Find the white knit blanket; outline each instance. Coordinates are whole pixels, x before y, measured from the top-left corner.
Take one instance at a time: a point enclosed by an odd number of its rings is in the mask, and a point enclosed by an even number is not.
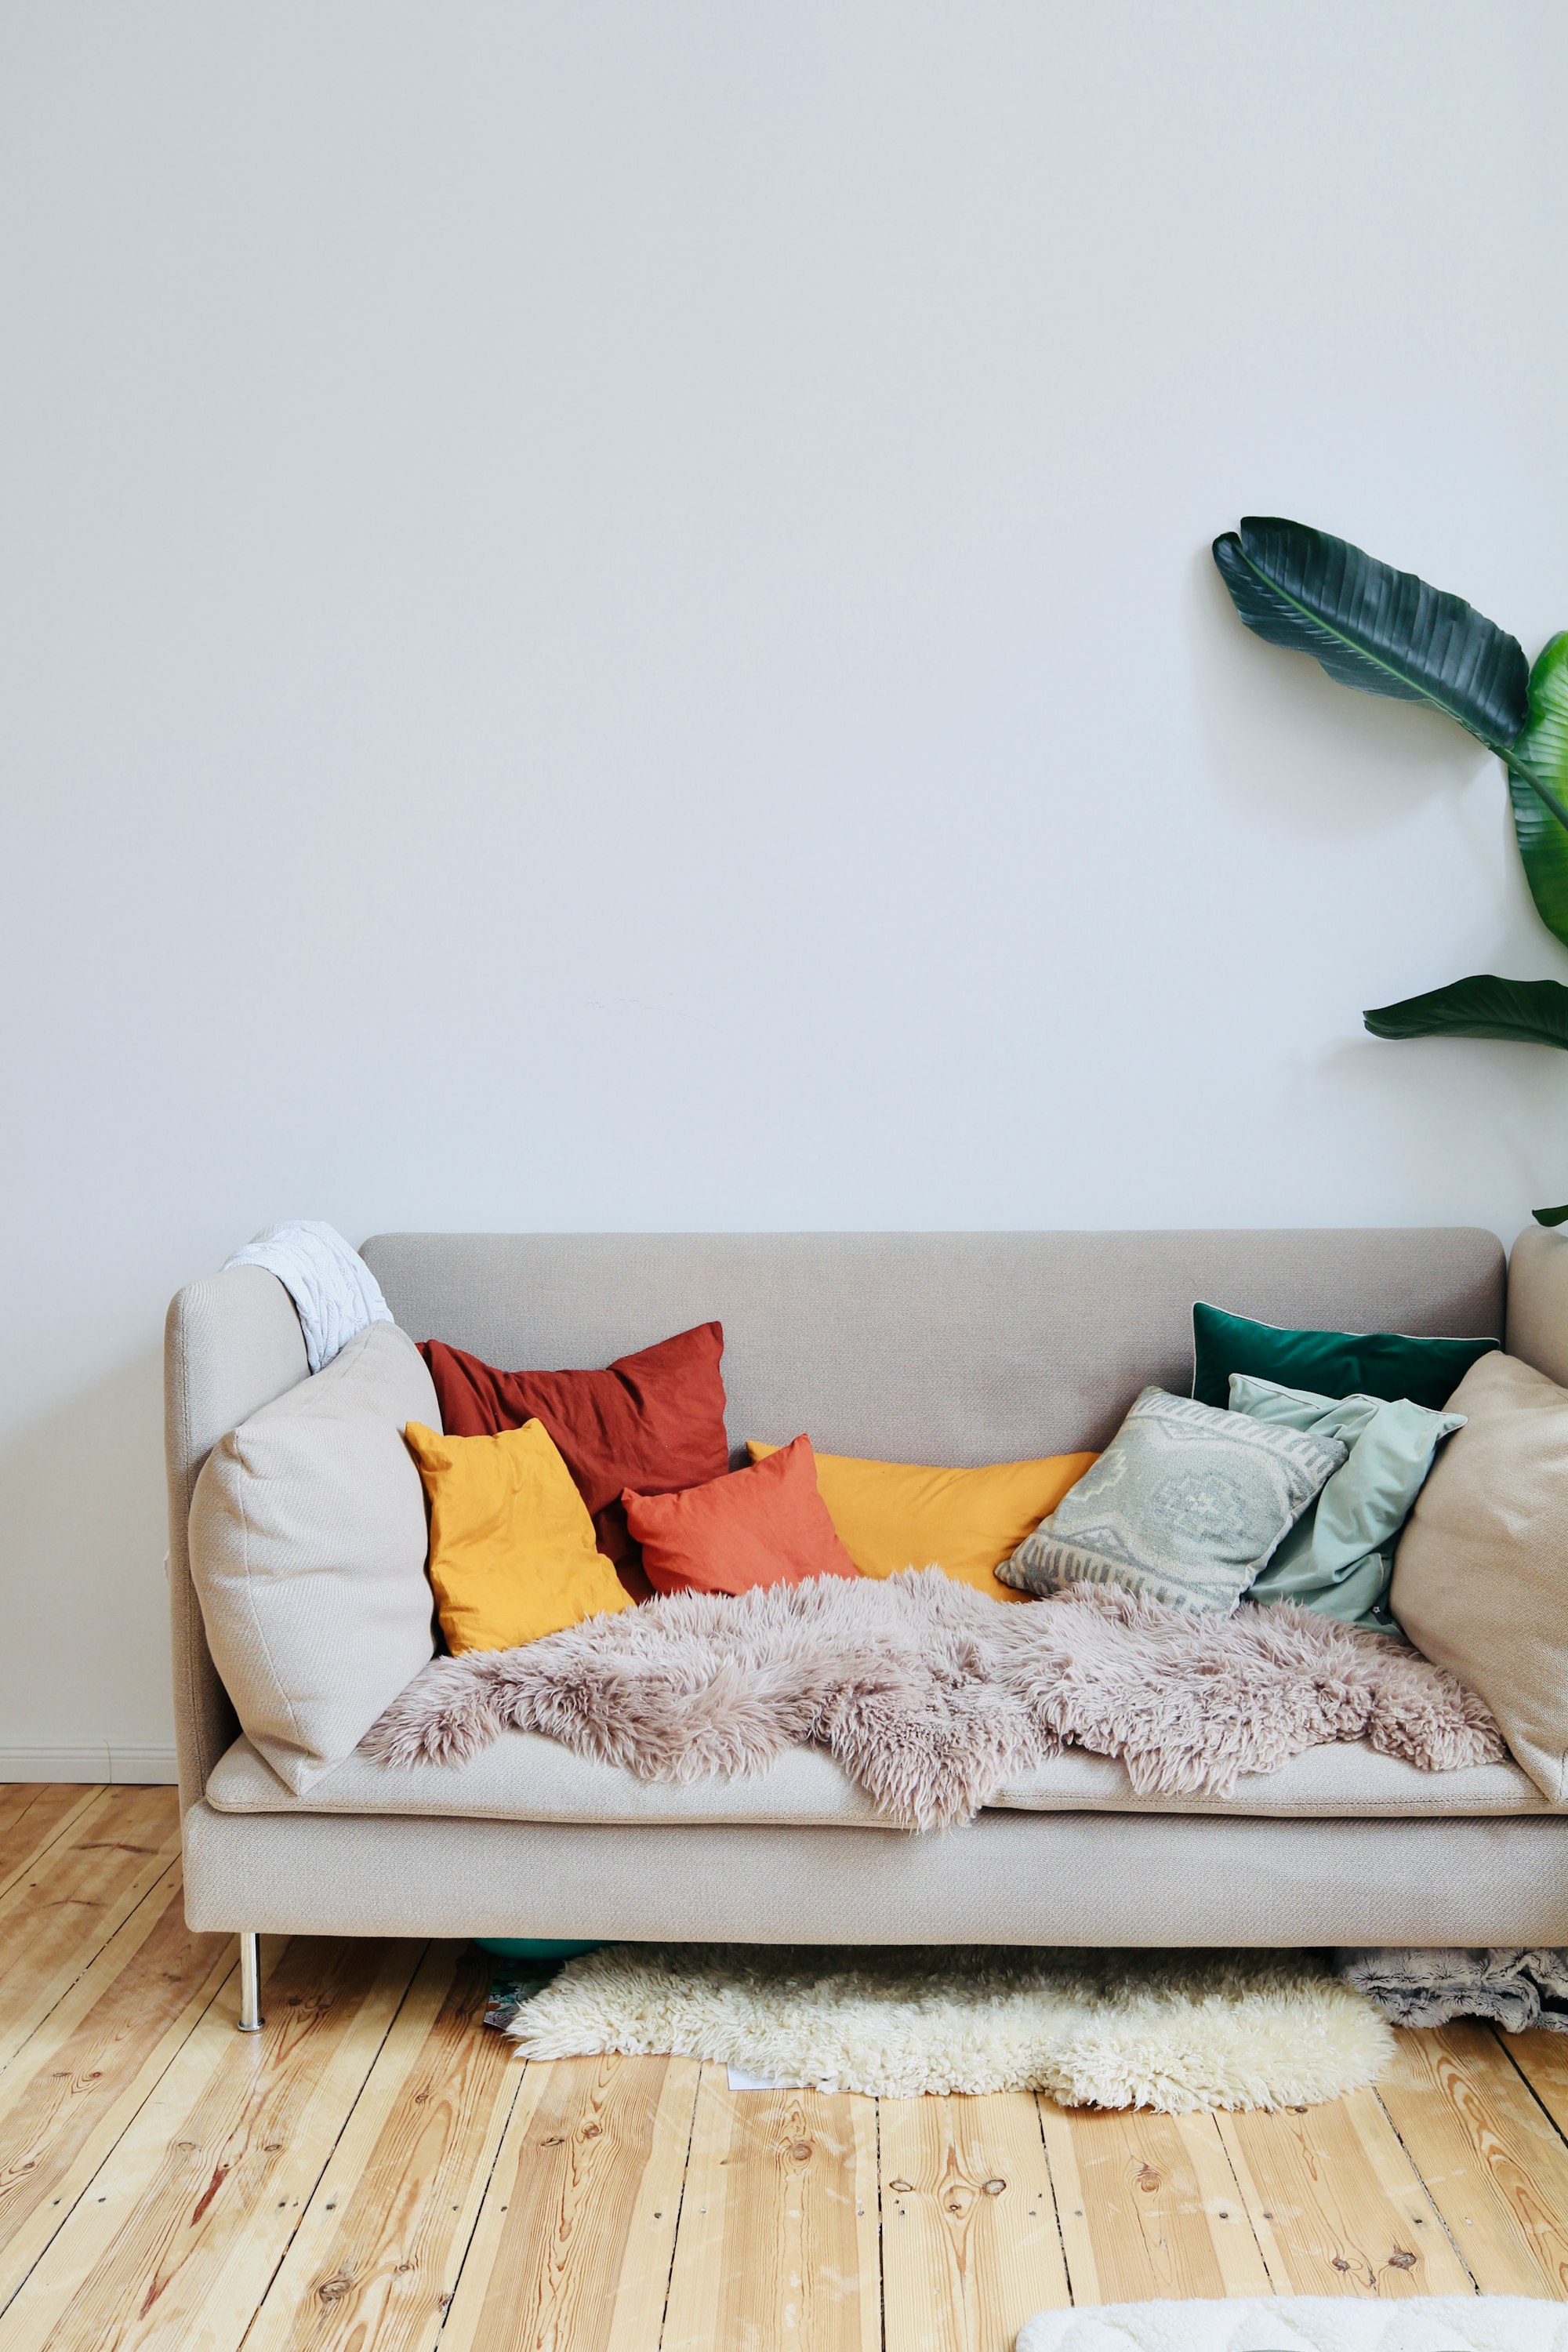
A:
[[[272,1273],[288,1291],[300,1316],[310,1372],[315,1373],[334,1358],[353,1337],[374,1322],[394,1320],[371,1269],[335,1228],[320,1221],[291,1221],[265,1230],[225,1261],[224,1269],[252,1265]]]

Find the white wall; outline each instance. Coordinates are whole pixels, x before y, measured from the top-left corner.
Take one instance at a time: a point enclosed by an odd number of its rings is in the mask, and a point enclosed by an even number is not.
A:
[[[1206,552],[1245,509],[1302,516],[1461,591],[1536,647],[1568,619],[1563,10],[1555,0],[269,0],[269,5],[13,0],[0,19],[0,505],[6,1283],[0,1459],[0,1744],[128,1769],[167,1742],[156,1349],[168,1294],[267,1221],[305,1213],[342,1227],[926,1227],[1474,1221],[1511,1235],[1532,1203],[1568,1197],[1568,1070],[1542,1050],[1371,1042],[1359,1009],[1478,969],[1568,977],[1521,888],[1498,768],[1425,714],[1350,695],[1241,631]]]

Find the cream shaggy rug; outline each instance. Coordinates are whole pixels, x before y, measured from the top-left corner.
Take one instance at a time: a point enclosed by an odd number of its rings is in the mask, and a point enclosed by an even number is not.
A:
[[[1301,1953],[1000,1951],[996,1948],[887,1950],[687,1945],[621,1945],[574,1959],[521,2009],[509,2031],[531,2059],[584,2054],[677,2054],[729,2063],[763,2081],[899,2096],[1042,2089],[1062,2105],[1165,2111],[1302,2105],[1332,2099],[1375,2080],[1394,2048],[1389,2025],[1367,1998]]]
[[[1507,1751],[1482,1701],[1413,1649],[1285,1603],[1225,1616],[1165,1608],[1108,1587],[1081,1582],[1054,1600],[1005,1608],[934,1569],[884,1580],[822,1578],[742,1595],[672,1594],[513,1649],[440,1658],[423,1669],[366,1734],[365,1750],[391,1766],[464,1761],[510,1727],[543,1733],[590,1757],[668,1784],[763,1770],[789,1746],[823,1745],[892,1823],[921,1831],[965,1822],[1019,1772],[1059,1752],[1066,1741],[1123,1760],[1136,1790],[1229,1793],[1240,1773],[1269,1772],[1313,1745],[1360,1739],[1434,1772],[1501,1759]]]
[[[1356,2297],[1179,2302],[1163,2301],[1048,2312],[1031,2319],[1016,2336],[1016,2352],[1568,2352],[1568,2305],[1552,2301],[1457,2295],[1385,2300]]]

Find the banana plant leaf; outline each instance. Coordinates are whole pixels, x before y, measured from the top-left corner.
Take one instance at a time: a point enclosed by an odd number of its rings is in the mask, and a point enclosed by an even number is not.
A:
[[[1519,982],[1489,975],[1475,975],[1411,998],[1363,1013],[1364,1026],[1377,1037],[1400,1040],[1430,1036],[1460,1036],[1546,1045],[1568,1050],[1568,986],[1551,980]]]
[[[1508,754],[1509,780],[1517,837],[1529,887],[1542,919],[1559,940],[1568,945],[1568,633],[1560,633],[1543,648],[1530,675],[1528,722]]]
[[[1238,531],[1222,534],[1213,544],[1214,557],[1245,625],[1269,642],[1311,654],[1337,681],[1367,692],[1427,704],[1453,719],[1494,751],[1505,753],[1527,723],[1529,667],[1520,642],[1451,593],[1436,591],[1412,573],[1400,572],[1342,540],[1284,518],[1246,517]]]
[[[1547,1045],[1568,1050],[1568,987],[1552,981],[1516,982],[1488,975],[1477,975],[1363,1014],[1366,1029],[1382,1038],[1401,1039],[1439,1035],[1466,1036]],[[1568,1222],[1568,1203],[1532,1212],[1537,1222],[1550,1227]]]
[[[1544,804],[1538,792],[1511,767],[1508,777],[1515,830],[1526,879],[1539,915],[1558,940],[1568,945],[1568,831]]]

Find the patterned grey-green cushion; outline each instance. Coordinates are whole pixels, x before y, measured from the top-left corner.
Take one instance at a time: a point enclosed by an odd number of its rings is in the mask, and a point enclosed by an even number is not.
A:
[[[1036,1594],[1052,1593],[1079,1580],[1111,1583],[1173,1606],[1228,1613],[1328,1478],[1347,1458],[1343,1444],[1207,1406],[1151,1387],[1142,1391],[1110,1444],[1059,1505],[995,1571],[1003,1582]]]

